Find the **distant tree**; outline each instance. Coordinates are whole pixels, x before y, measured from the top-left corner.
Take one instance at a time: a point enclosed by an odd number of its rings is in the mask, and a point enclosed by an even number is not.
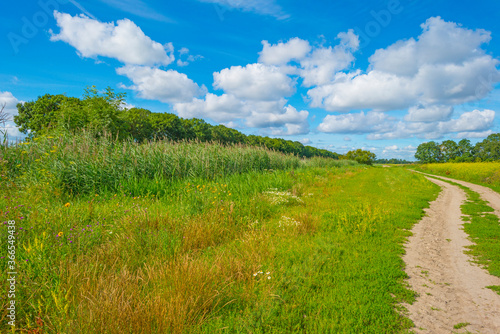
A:
[[[431,163],[440,162],[441,160],[441,153],[439,145],[436,142],[432,141],[431,142],[423,143],[418,146],[414,157],[422,163]]]
[[[246,139],[246,136],[240,132],[234,129],[229,128],[223,125],[219,125],[211,127],[211,140],[226,144],[245,143]]]
[[[350,151],[345,154],[345,158],[348,160],[353,160],[363,164],[372,165],[376,158],[376,155],[372,152],[360,149],[358,149],[354,151]]]
[[[181,119],[183,128],[184,127],[186,135],[186,139],[193,140],[198,140],[204,142],[212,140],[211,133],[211,127],[213,126],[201,119],[194,118],[192,119]]]
[[[458,155],[455,161],[460,162],[469,162],[473,160],[473,147],[469,139],[463,139],[458,142]]]
[[[19,128],[19,132],[26,134],[29,132],[33,135],[44,132],[46,132],[57,125],[58,121],[58,111],[60,110],[61,104],[69,99],[64,95],[56,95],[46,94],[38,97],[37,100],[17,104],[18,115],[14,116],[14,122]]]
[[[163,138],[172,140],[176,141],[184,139],[194,139],[186,137],[186,132],[184,128],[182,120],[177,116],[173,114],[167,113],[152,113],[149,118],[153,133],[152,132],[152,137],[163,139]]]
[[[376,163],[381,164],[411,164],[412,162],[402,159],[391,158],[389,159],[378,159],[374,162]]]
[[[480,158],[483,161],[491,161],[500,160],[500,133],[499,133],[489,135],[486,139],[481,142],[477,143],[474,148],[476,158]]]
[[[154,130],[152,125],[151,118],[152,113],[149,110],[141,108],[132,108],[123,110],[123,118],[126,124],[126,130],[129,135],[136,141],[141,142],[152,139],[154,134]]]
[[[452,140],[447,140],[442,142],[439,146],[441,153],[441,160],[444,162],[453,161],[459,154],[459,148],[456,142]]]

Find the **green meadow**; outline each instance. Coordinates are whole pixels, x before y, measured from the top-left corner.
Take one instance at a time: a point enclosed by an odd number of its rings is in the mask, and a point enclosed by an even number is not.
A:
[[[0,209],[3,220],[0,237],[6,244],[9,237],[8,221],[15,221],[16,297],[17,332],[38,333],[394,333],[406,332],[412,325],[400,303],[414,301],[415,295],[404,282],[403,245],[412,226],[420,220],[428,203],[437,196],[439,188],[418,175],[401,168],[370,167],[349,161],[323,158],[304,159],[260,148],[191,142],[173,143],[167,141],[145,144],[102,138],[97,140],[84,134],[78,136],[40,137],[25,143],[2,148]],[[1,331],[12,330],[7,324],[8,297],[5,289],[1,294]],[[1,278],[5,283],[9,269],[4,255]]]

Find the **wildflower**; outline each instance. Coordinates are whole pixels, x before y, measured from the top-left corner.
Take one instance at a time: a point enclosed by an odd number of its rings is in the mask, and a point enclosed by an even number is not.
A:
[[[269,277],[268,275],[268,279],[271,279],[270,275]]]
[[[71,204],[69,202],[64,205],[65,207],[69,207]]]
[[[63,233],[62,231],[58,233],[59,238],[60,237],[64,234]]]

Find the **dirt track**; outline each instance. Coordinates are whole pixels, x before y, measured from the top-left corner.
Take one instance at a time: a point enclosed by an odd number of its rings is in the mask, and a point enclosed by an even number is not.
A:
[[[472,333],[500,333],[500,296],[484,286],[500,285],[500,278],[491,275],[485,270],[470,262],[470,257],[464,253],[464,247],[471,244],[462,228],[461,212],[460,206],[466,198],[464,192],[457,187],[440,180],[428,179],[440,186],[442,190],[436,201],[432,202],[426,216],[412,230],[413,236],[409,238],[406,248],[406,254],[403,258],[405,262],[411,288],[419,294],[416,301],[412,305],[404,304],[409,311],[409,316],[414,322],[416,326],[413,330],[417,333],[464,333],[468,331]],[[481,194],[482,198],[488,201],[498,214],[500,210],[500,195],[487,188],[460,181],[449,179],[455,182],[460,183]],[[460,329],[453,328],[460,323],[471,323]]]

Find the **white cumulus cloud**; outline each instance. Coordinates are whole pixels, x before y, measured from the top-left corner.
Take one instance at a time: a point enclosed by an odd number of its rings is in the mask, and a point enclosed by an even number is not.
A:
[[[338,72],[347,68],[353,63],[355,59],[353,53],[359,48],[359,39],[357,35],[356,36],[351,28],[348,32],[343,32],[338,34],[336,38],[340,40],[340,43],[334,47],[322,47],[314,49],[311,54],[300,61],[301,68],[300,75],[303,79],[303,85],[307,87],[322,85],[332,82]]]
[[[365,114],[365,112],[336,115],[327,115],[318,127],[319,132],[334,133],[352,134],[376,131],[381,131],[387,128],[386,124],[390,121],[390,117],[383,113],[370,111]]]
[[[163,45],[154,41],[149,37],[133,22],[127,19],[119,20],[115,23],[103,23],[83,15],[72,16],[68,14],[55,11],[54,16],[60,29],[58,34],[51,33],[51,41],[62,41],[67,43],[74,47],[82,57],[93,58],[100,56],[116,59],[125,64],[134,65],[167,65],[174,61],[173,51],[173,47],[171,43]]]
[[[162,70],[158,68],[153,68],[145,66],[137,66],[127,65],[116,70],[118,74],[127,76],[135,84],[127,88],[136,91],[140,97],[152,100],[158,100],[167,103],[175,103],[191,101],[195,97],[206,94],[206,87],[201,87],[189,78],[186,74],[180,73],[174,70]]]
[[[367,138],[372,140],[387,139],[396,139],[414,137],[429,139],[438,139],[447,134],[454,134],[458,137],[463,137],[463,134],[468,134],[472,137],[481,137],[484,133],[488,133],[493,125],[495,114],[494,110],[475,110],[461,114],[458,119],[451,119],[446,121],[432,122],[415,122],[393,121],[388,121],[385,125],[390,130],[382,131],[375,131],[369,134]]]
[[[446,22],[437,16],[427,20],[422,26],[423,32],[418,38],[398,42],[384,49],[377,50],[370,58],[370,65],[367,73],[358,72],[347,74],[338,74],[328,83],[313,88],[308,92],[312,106],[325,108],[330,111],[347,111],[357,109],[371,109],[381,111],[403,109],[422,104],[429,105],[454,105],[481,99],[493,89],[494,83],[500,81],[500,73],[497,68],[499,61],[486,53],[481,47],[490,40],[490,33],[480,29],[476,30],[466,29],[453,22]]]
[[[259,63],[249,64],[245,67],[239,66],[234,66],[213,74],[214,78],[214,87],[220,89],[241,99],[261,101],[270,101],[279,99],[283,97],[292,95],[295,91],[295,82],[277,67],[264,65]]]
[[[291,38],[287,43],[279,42],[278,44],[272,45],[267,41],[262,41],[263,46],[263,50],[259,54],[259,62],[268,65],[282,65],[286,64],[292,60],[301,60],[311,51],[311,47],[308,41],[303,40],[299,38]]]
[[[242,101],[232,95],[224,94],[220,96],[211,93],[207,93],[204,99],[195,98],[188,102],[174,104],[173,108],[180,117],[187,118],[208,118],[218,122],[229,122],[234,120],[243,118],[250,115],[251,113]]]
[[[404,118],[405,121],[416,122],[430,122],[441,121],[446,120],[450,118],[454,110],[453,106],[441,105],[435,105],[427,106],[420,105],[416,106],[413,106],[408,109],[408,114]]]
[[[12,93],[8,91],[3,91],[5,92],[0,91],[0,110],[3,106],[3,111],[6,115],[8,121],[4,124],[0,122],[0,130],[6,131],[9,139],[14,141],[16,138],[21,139],[25,137],[25,135],[21,133],[18,128],[13,121],[14,116],[18,115],[17,108],[17,104],[21,102]]]

